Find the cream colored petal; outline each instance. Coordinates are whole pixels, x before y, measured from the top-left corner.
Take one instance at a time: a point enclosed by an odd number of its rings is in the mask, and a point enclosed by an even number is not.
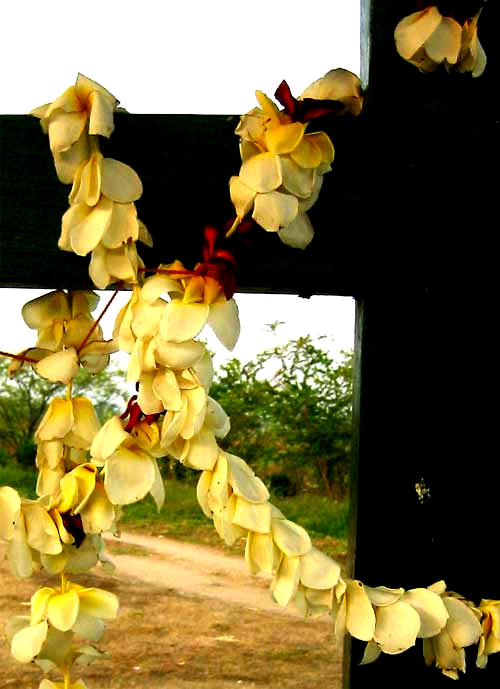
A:
[[[228,350],[232,351],[238,340],[240,332],[240,325],[238,308],[235,301],[232,297],[230,300],[222,300],[211,304],[209,314],[207,319],[207,323],[212,329],[218,339]]]
[[[229,453],[225,453],[228,464],[228,481],[232,488],[235,494],[244,497],[248,502],[255,503],[261,503],[266,502],[269,498],[269,493],[264,483],[257,477],[253,471],[243,459]]]
[[[35,439],[37,442],[62,438],[70,431],[74,421],[72,401],[59,398],[53,398],[35,433]]]
[[[161,299],[157,299],[151,302],[141,299],[133,306],[133,316],[131,320],[131,327],[134,334],[137,338],[150,337],[154,337],[157,333],[162,315],[167,302]]]
[[[135,171],[129,166],[117,160],[110,158],[104,158],[102,166],[102,193],[109,198],[118,203],[129,203],[137,200],[141,197],[143,189],[141,180]]]
[[[171,369],[161,367],[154,375],[152,386],[153,391],[155,395],[162,402],[164,410],[180,411],[182,408],[182,400],[181,395],[175,374]]]
[[[243,218],[249,213],[253,206],[254,200],[257,192],[242,182],[239,176],[231,176],[229,183],[230,197],[238,217]]]
[[[27,626],[16,633],[12,639],[11,646],[11,654],[18,662],[27,663],[31,662],[39,653],[47,636],[48,625],[45,620],[36,625]]]
[[[210,486],[212,479],[212,471],[202,471],[197,483],[197,488],[196,493],[198,502],[202,510],[207,517],[211,519],[212,517],[212,512],[209,506],[208,501]]]
[[[182,397],[187,400],[187,409],[185,421],[181,434],[184,439],[188,439],[192,437],[201,430],[204,421],[207,401],[207,394],[205,390],[201,385],[194,388],[183,390]]]
[[[64,593],[54,595],[48,600],[47,609],[47,613],[48,619],[52,626],[62,631],[67,631],[72,628],[78,614],[79,606],[79,597],[75,590],[70,590]]]
[[[421,626],[418,634],[419,638],[425,638],[432,637],[438,634],[445,626],[449,616],[446,608],[440,596],[424,588],[418,588],[407,591],[401,598],[402,601],[412,606],[420,616]]]
[[[457,648],[465,647],[477,642],[481,634],[481,626],[479,622],[471,609],[461,601],[459,599],[446,596],[442,599],[448,612],[449,616],[446,626],[446,631]]]
[[[284,189],[295,196],[306,199],[312,194],[315,177],[315,170],[311,168],[301,168],[293,159],[288,156],[284,156],[281,160],[283,180],[282,185]]]
[[[131,504],[143,498],[151,489],[155,480],[155,470],[152,458],[142,452],[134,452],[126,448],[121,447],[107,460],[105,468],[105,486],[106,492],[111,502],[116,505]]]
[[[60,351],[50,355],[41,360],[32,366],[38,375],[52,383],[60,382],[66,384],[70,383],[79,373],[79,367],[78,358],[75,348],[71,348]]]
[[[159,337],[155,337],[155,352],[158,363],[176,370],[182,370],[194,366],[201,358],[205,352],[205,346],[202,342],[191,340],[185,342],[177,343],[166,341]]]
[[[436,665],[443,670],[450,670],[459,669],[465,672],[465,654],[463,648],[458,648],[454,645],[453,641],[447,631],[443,630],[442,632],[429,641],[432,642]]]
[[[233,523],[234,514],[236,502],[236,496],[232,495],[225,506],[218,505],[213,511],[212,516],[214,523],[214,525],[220,537],[224,540],[227,545],[232,545],[240,538],[246,536],[246,531],[239,526]]]
[[[323,151],[317,143],[313,135],[305,135],[298,146],[290,153],[290,157],[301,167],[306,168],[317,168],[322,163]]]
[[[431,6],[422,11],[411,14],[400,21],[396,27],[394,35],[396,44],[396,48],[401,57],[408,60],[413,57],[437,28],[442,20],[442,16],[436,6]]]
[[[274,598],[279,605],[286,606],[296,593],[299,584],[300,566],[300,558],[284,556],[275,575],[271,588]]]
[[[187,401],[183,400],[183,409],[179,412],[175,412],[169,411],[165,414],[162,422],[160,443],[165,450],[176,440],[184,426],[187,412]]]
[[[96,342],[91,342],[81,349],[79,353],[79,358],[80,362],[87,370],[89,372],[94,374],[102,371],[108,366],[110,359],[110,354],[118,351],[119,347],[112,339],[108,341]]]
[[[152,236],[143,222],[138,218],[138,223],[139,231],[138,240],[150,248],[154,245]]]
[[[340,565],[332,559],[324,554],[315,547],[311,547],[310,549],[301,559],[300,579],[303,585],[309,588],[316,589],[331,589],[337,584],[340,576]]]
[[[166,340],[170,340],[174,342],[181,342],[190,340],[198,334],[204,326],[209,315],[210,307],[208,304],[199,303],[185,304],[181,301],[176,299],[165,306],[162,318],[160,322],[160,334]]]
[[[56,593],[55,589],[48,587],[43,587],[38,590],[32,595],[30,600],[31,606],[31,612],[30,625],[37,625],[44,617],[46,613],[48,602],[52,596]]]
[[[208,391],[212,383],[214,375],[214,370],[212,356],[207,350],[202,357],[192,368],[199,383]]]
[[[14,531],[14,523],[19,516],[21,505],[21,499],[18,493],[12,488],[8,486],[2,486],[0,489],[0,539],[9,541],[13,537]]]
[[[333,144],[328,135],[324,132],[315,132],[307,135],[308,141],[313,143],[321,152],[321,164],[325,165],[329,165],[334,161],[335,152]]]
[[[345,623],[347,629],[352,636],[363,641],[370,641],[373,637],[375,626],[375,614],[371,603],[362,583],[357,580],[347,580],[346,595],[347,602]]]
[[[99,243],[92,252],[89,267],[89,275],[95,286],[99,289],[104,289],[113,281],[108,268],[107,257],[108,251]]]
[[[81,589],[78,593],[80,601],[80,608],[83,613],[98,618],[107,620],[116,618],[119,605],[118,599],[116,595],[106,590],[92,587],[92,588]]]
[[[59,153],[68,150],[80,137],[84,129],[86,123],[87,117],[86,113],[82,112],[67,113],[61,110],[55,112],[51,115],[48,127],[48,132],[50,148],[53,153]]]
[[[137,282],[137,274],[139,267],[144,267],[138,256],[135,243],[128,243],[116,249],[107,250],[107,265],[113,281],[119,281]]]
[[[334,598],[333,607],[334,605],[334,631],[335,637],[337,641],[343,643],[346,632],[347,601],[347,597],[343,596],[340,601],[336,603]]]
[[[65,184],[72,184],[78,167],[89,158],[90,150],[89,137],[84,129],[81,135],[77,141],[68,149],[60,152],[53,152],[55,168],[59,181]]]
[[[445,593],[446,589],[446,584],[444,580],[440,580],[427,587],[429,591],[431,591],[439,595],[443,595]]]
[[[28,545],[37,551],[49,554],[56,554],[60,552],[62,548],[58,531],[55,524],[47,512],[41,505],[36,502],[29,502],[23,505],[23,512],[25,520],[26,530],[26,536]]]
[[[304,135],[306,127],[302,122],[292,122],[291,123],[269,128],[265,131],[264,138],[265,145],[270,153],[280,155],[290,153],[298,146]]]
[[[115,512],[113,506],[109,500],[102,483],[99,480],[95,485],[94,489],[86,504],[80,513],[82,521],[83,528],[86,534],[96,534],[111,530],[115,517]]]
[[[420,617],[414,608],[403,602],[399,601],[387,606],[376,608],[376,624],[373,639],[381,648],[384,653],[391,654],[397,654],[402,652],[415,645],[417,636],[420,628]]]
[[[124,430],[122,422],[119,416],[115,415],[108,420],[102,427],[93,440],[90,450],[92,457],[103,460],[112,455],[121,444],[130,440],[130,435]]]
[[[218,458],[219,450],[214,436],[212,432],[203,428],[189,440],[189,447],[185,457],[182,462],[190,468],[198,470],[212,470]]]
[[[247,565],[251,573],[255,574],[259,572],[264,572],[269,574],[273,573],[275,558],[275,547],[273,539],[270,533],[266,534],[260,534],[249,530],[247,537],[245,552],[245,557]]]
[[[228,484],[228,464],[226,454],[222,451],[221,451],[211,473],[210,496],[215,502],[225,505],[229,499]]]
[[[92,103],[89,121],[89,135],[99,135],[109,137],[114,129],[113,118],[113,114],[116,101],[98,92],[92,93],[91,103]]]
[[[71,317],[71,313],[67,294],[61,290],[56,290],[35,299],[28,301],[22,308],[22,316],[27,326],[32,329],[39,329],[52,326],[55,320],[69,320]]]
[[[394,589],[381,586],[373,588],[365,585],[364,588],[372,604],[379,607],[390,605],[400,600],[402,595],[404,594],[404,589]]]
[[[308,616],[315,617],[326,613],[330,613],[332,609],[333,597],[333,589],[315,589],[304,587],[305,597],[308,608]]]
[[[112,211],[110,220],[101,238],[102,245],[107,249],[118,249],[123,245],[130,241],[134,242],[138,239],[139,229],[137,219],[137,213],[135,204],[131,203],[120,203],[112,202]]]
[[[305,212],[300,212],[293,221],[286,226],[279,230],[278,235],[281,241],[285,244],[293,248],[304,249],[307,247],[314,237],[314,229],[310,220]]]
[[[240,496],[238,496],[236,506],[233,522],[241,527],[250,531],[254,531],[260,533],[269,533],[271,530],[271,508],[269,503],[262,503],[260,504],[250,503]]]
[[[304,529],[290,520],[272,520],[272,533],[274,541],[279,549],[289,556],[298,556],[307,554],[312,546],[310,538],[305,529]]]
[[[252,217],[257,223],[267,231],[277,231],[291,223],[296,218],[298,211],[298,201],[295,196],[276,191],[272,191],[267,193],[259,193],[255,199]]]
[[[363,98],[360,80],[357,75],[345,69],[339,68],[331,70],[322,77],[314,82],[301,94],[300,99],[307,98],[311,98],[321,100],[327,99],[341,101],[345,106],[347,111],[354,115],[358,115],[361,111],[363,103]]]
[[[66,230],[69,234],[72,249],[77,255],[84,256],[96,248],[110,224],[113,208],[113,202],[102,196],[99,202],[96,206],[88,206],[83,203],[72,206],[64,213],[62,220],[63,233]]]
[[[100,152],[96,152],[91,155],[89,159],[81,164],[76,171],[72,189],[69,196],[69,201],[70,205],[74,205],[83,203],[89,206],[95,206],[99,201],[101,194],[102,166],[103,157]]]
[[[62,632],[54,628],[49,627],[46,639],[40,652],[37,657],[35,662],[41,667],[40,661],[44,660],[50,662],[59,667],[63,667],[64,663],[68,660],[68,656],[70,652],[73,636],[71,632]],[[45,689],[43,682],[47,680],[43,680],[38,689]],[[47,689],[51,689],[49,686]]]
[[[181,291],[180,283],[175,279],[165,274],[158,273],[146,279],[142,288],[140,296],[142,300],[148,304],[152,304],[154,302],[164,293],[177,292]],[[169,268],[163,267],[165,269]]]
[[[34,569],[34,565],[31,550],[27,543],[26,530],[24,516],[20,513],[13,524],[13,531],[7,549],[7,556],[11,572],[18,577],[25,578],[31,576]]]
[[[272,191],[278,188],[282,183],[281,161],[279,157],[267,152],[251,157],[242,164],[239,175],[240,182],[255,192],[263,193]]]
[[[230,427],[230,422],[229,418],[219,403],[208,396],[205,420],[206,426],[219,438],[224,438],[229,433]]]
[[[425,43],[425,49],[430,59],[438,64],[445,60],[450,64],[454,64],[457,62],[461,44],[462,29],[456,20],[449,17],[443,17],[438,26]]]
[[[156,459],[153,459],[154,471],[155,475],[153,485],[151,486],[150,493],[155,503],[158,513],[162,508],[165,501],[165,484],[162,476],[159,469]]]

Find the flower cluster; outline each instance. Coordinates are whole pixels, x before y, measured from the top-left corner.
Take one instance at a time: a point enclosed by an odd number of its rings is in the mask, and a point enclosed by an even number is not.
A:
[[[311,119],[332,112],[349,112],[359,113],[362,101],[359,79],[345,70],[333,70],[309,87],[300,99],[293,98],[286,82],[282,82],[275,95],[285,109],[279,110],[276,104],[261,91],[255,92],[259,105],[241,118],[235,132],[240,138],[240,152],[242,163],[239,174],[230,178],[230,194],[236,213],[235,228],[251,211],[253,220],[267,231],[276,232],[284,243],[296,248],[305,248],[313,238],[314,230],[306,213],[317,200],[323,181],[323,175],[330,170],[334,157],[333,143],[325,132],[307,132]]]
[[[451,16],[443,16],[434,3],[429,6],[402,19],[396,27],[394,36],[397,50],[401,57],[417,67],[423,72],[432,72],[442,63],[448,71],[470,72],[473,77],[478,77],[483,73],[486,66],[486,55],[479,41],[477,33],[478,22],[482,9],[461,23]]]
[[[98,136],[109,137],[114,129],[113,115],[119,102],[106,90],[95,82],[80,74],[75,83],[53,102],[33,110],[31,114],[40,118],[43,130],[48,135],[58,177],[63,183],[72,184],[69,200],[70,207],[63,216],[61,233],[58,244],[59,248],[83,256],[91,253],[89,271],[91,279],[98,288],[103,289],[115,281],[137,283],[138,269],[144,266],[137,253],[136,244],[137,239],[151,247],[152,239],[144,224],[137,218],[135,202],[142,194],[142,183],[133,169],[120,161],[103,157],[99,149]]]
[[[70,291],[56,290],[24,304],[22,315],[27,326],[37,331],[38,337],[34,347],[23,350],[9,367],[9,372],[12,376],[20,369],[25,361],[30,361],[36,373],[49,381],[67,384],[77,374],[79,363],[91,373],[97,373],[103,370],[109,363],[110,354],[118,350],[113,340],[104,341],[101,326],[91,317],[91,312],[95,310],[100,299],[93,291]]]

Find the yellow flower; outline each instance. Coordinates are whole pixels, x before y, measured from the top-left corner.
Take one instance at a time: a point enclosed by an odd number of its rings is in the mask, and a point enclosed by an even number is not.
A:
[[[486,56],[477,37],[477,24],[481,10],[464,22],[463,26],[455,19],[449,16],[443,16],[435,5],[431,5],[425,9],[407,16],[398,23],[394,34],[397,51],[404,59],[416,66],[423,72],[433,72],[437,66],[443,63],[448,70],[452,69],[459,72],[471,72],[473,77],[481,76],[486,66]]]
[[[334,149],[329,137],[323,132],[306,133],[309,122],[299,121],[300,114],[290,112],[289,103],[295,104],[300,103],[292,97],[284,81],[277,93],[284,96],[285,109],[281,111],[261,90],[256,92],[259,107],[242,116],[239,124],[235,131],[240,137],[240,149],[242,165],[238,176],[231,177],[229,185],[231,199],[237,214],[236,225],[251,211],[253,219],[267,231],[278,232],[283,242],[298,248],[305,248],[312,238],[313,229],[305,213],[316,200],[323,174],[329,170],[334,157]]]
[[[62,550],[62,545],[57,527],[50,515],[48,510],[49,500],[42,498],[35,501],[21,498],[15,489],[5,486],[0,488],[0,538],[8,542],[7,556],[11,570],[17,577],[30,577],[34,570],[40,567],[40,554],[59,554]]]
[[[479,620],[481,613],[470,602],[451,592],[446,592],[445,582],[439,582],[428,588],[440,595],[448,613],[448,618],[445,626],[438,634],[430,638],[425,638],[423,643],[424,659],[427,665],[435,664],[447,676],[454,679],[459,679],[458,671],[465,672],[465,653],[464,648],[478,642],[482,633],[482,629]]]
[[[149,491],[155,500],[159,510],[164,500],[164,486],[155,457],[151,453],[156,447],[159,436],[159,431],[154,423],[150,424],[150,433],[157,431],[153,440],[146,430],[143,434],[140,429],[133,434],[125,431],[122,422],[118,416],[114,416],[106,422],[94,439],[91,448],[92,461],[96,464],[104,466],[104,485],[107,496],[113,505],[122,505],[136,502],[144,497]]]
[[[97,306],[100,298],[92,291],[69,291],[57,290],[26,303],[22,310],[23,319],[30,328],[36,330],[38,335],[35,348],[25,349],[23,353],[27,358],[39,361],[32,366],[38,374],[54,382],[59,381],[66,383],[77,374],[79,362],[93,373],[103,370],[109,362],[109,355],[117,349],[113,341],[104,341],[101,327],[96,325],[91,313]],[[14,360],[9,369],[10,374],[15,374],[23,365],[22,361]],[[60,353],[54,357],[53,352]]]
[[[500,651],[500,600],[482,599],[478,607],[483,616],[481,623],[482,631],[479,643],[476,665],[482,668],[486,667],[489,655]]]
[[[113,115],[118,103],[115,97],[100,85],[79,73],[74,86],[69,88],[53,102],[37,108],[30,113],[40,119],[43,131],[49,135],[49,141],[59,179],[64,183],[72,183],[79,166],[89,158],[91,145],[90,137],[95,135],[110,136],[114,128]]]
[[[308,86],[299,97],[299,101],[305,98],[310,98],[318,100],[330,100],[339,101],[344,104],[344,109],[339,114],[346,112],[356,116],[360,114],[363,106],[364,98],[359,77],[348,70],[342,68],[338,68],[329,71],[325,75]]]

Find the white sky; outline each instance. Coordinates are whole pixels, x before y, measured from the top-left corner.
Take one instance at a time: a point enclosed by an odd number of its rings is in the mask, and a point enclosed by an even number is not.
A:
[[[242,113],[255,106],[254,91],[260,89],[272,96],[281,79],[286,79],[295,95],[331,68],[344,67],[359,74],[359,0],[291,0],[287,2],[220,0],[195,0],[179,2],[152,0],[88,0],[84,3],[56,0],[46,3],[32,0],[5,3],[2,12],[0,114],[22,114],[57,97],[81,72],[108,88],[130,113],[191,113],[224,114]],[[348,298],[318,296],[307,300],[285,295],[237,295],[242,324],[242,336],[233,353],[227,356],[208,334],[208,346],[215,351],[217,366],[233,355],[245,361],[258,352],[304,334],[329,336],[322,344],[335,356],[339,350],[353,347],[354,301]],[[22,303],[39,295],[39,291],[1,290],[4,327],[0,336],[0,350],[15,351],[34,344],[35,334],[24,326],[20,313]],[[273,337],[265,325],[277,320],[286,322]]]

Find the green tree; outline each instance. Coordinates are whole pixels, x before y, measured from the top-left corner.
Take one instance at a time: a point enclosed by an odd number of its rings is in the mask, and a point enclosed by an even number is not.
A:
[[[36,375],[30,366],[24,366],[13,378],[9,378],[7,371],[9,364],[8,359],[0,358],[0,456],[15,458],[20,464],[33,465],[36,450],[33,439],[34,432],[44,413],[48,403],[52,397],[65,394],[65,387],[61,384],[50,383]],[[73,396],[86,396],[91,399],[102,422],[114,414],[122,410],[124,402],[130,395],[124,384],[125,373],[115,368],[109,367],[100,373],[92,374],[82,368],[73,385]]]
[[[243,456],[253,465],[270,469],[278,467],[302,486],[313,476],[320,484],[324,492],[332,499],[345,497],[350,461],[352,424],[352,352],[343,352],[340,361],[335,361],[307,335],[259,354],[254,361],[244,364],[235,358],[226,365],[212,386],[211,395],[220,402],[231,418],[231,433],[224,442],[227,449]]]

